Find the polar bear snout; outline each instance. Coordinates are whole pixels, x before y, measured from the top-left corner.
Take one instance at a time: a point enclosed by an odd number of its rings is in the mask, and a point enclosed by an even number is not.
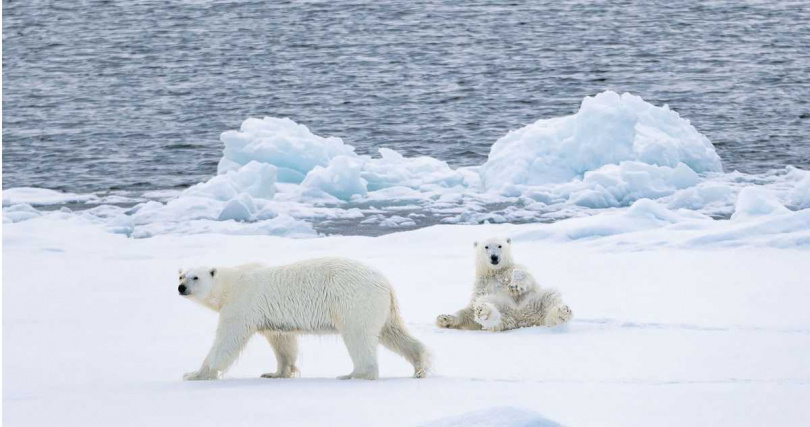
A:
[[[178,288],[178,291],[180,295],[186,296],[190,293],[188,293],[188,289],[185,284],[181,284]]]
[[[491,264],[496,265],[498,265],[500,261],[500,260],[499,256],[493,254],[493,255],[490,256],[490,260]]]

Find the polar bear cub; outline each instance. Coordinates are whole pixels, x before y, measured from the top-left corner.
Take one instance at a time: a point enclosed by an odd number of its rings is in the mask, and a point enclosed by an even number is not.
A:
[[[551,289],[542,289],[525,267],[515,264],[512,257],[510,239],[492,238],[480,244],[475,242],[476,255],[474,288],[470,304],[453,315],[448,314],[438,316],[436,322],[439,327],[458,329],[500,331],[531,326],[554,326],[568,322],[572,318],[573,314],[569,307],[564,304],[558,291]]]
[[[273,348],[277,361],[277,372],[261,375],[266,378],[290,378],[299,374],[296,364],[298,349],[297,335],[306,333],[336,333],[342,336],[354,365],[353,371],[339,379],[364,379],[373,380],[378,378],[377,347],[381,344],[402,356],[413,365],[416,378],[424,377],[429,369],[429,353],[425,346],[408,333],[401,317],[393,288],[381,273],[356,261],[339,258],[320,258],[277,267],[250,264],[227,268],[196,267],[180,272],[178,294],[219,312],[219,321],[213,345],[199,370],[184,375],[184,380],[200,380],[217,379],[235,360],[251,336],[257,333],[264,335]]]

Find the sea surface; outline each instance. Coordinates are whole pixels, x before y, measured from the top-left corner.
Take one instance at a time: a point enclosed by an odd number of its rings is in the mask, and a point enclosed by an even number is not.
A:
[[[810,1],[647,1],[643,2],[533,1],[292,1],[3,1],[3,188],[33,186],[72,192],[136,192],[184,188],[213,176],[223,147],[218,134],[237,127],[247,117],[289,117],[321,136],[339,136],[365,154],[386,146],[406,155],[429,155],[455,166],[482,164],[495,139],[535,120],[574,113],[584,97],[608,89],[636,94],[657,105],[667,104],[690,121],[715,144],[727,171],[760,172],[789,165],[810,166]]]

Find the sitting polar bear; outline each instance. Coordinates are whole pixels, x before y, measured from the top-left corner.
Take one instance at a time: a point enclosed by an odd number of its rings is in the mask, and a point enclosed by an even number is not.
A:
[[[228,268],[199,267],[181,271],[178,290],[181,295],[219,312],[219,321],[213,346],[199,370],[185,375],[184,380],[202,380],[215,379],[231,365],[251,336],[257,332],[263,334],[273,348],[277,361],[277,372],[261,375],[266,378],[289,378],[298,375],[296,361],[298,350],[297,335],[304,333],[340,333],[354,364],[353,372],[339,379],[364,379],[373,380],[378,378],[377,347],[379,343],[407,359],[414,367],[416,379],[424,377],[429,367],[429,353],[425,346],[409,334],[400,315],[393,287],[381,273],[358,262],[339,258],[322,258],[276,267],[251,264]]]
[[[551,289],[541,289],[535,280],[523,266],[514,264],[511,253],[511,239],[490,238],[482,244],[475,242],[476,254],[476,275],[473,294],[470,304],[453,315],[446,314],[437,317],[437,327],[458,329],[500,331],[532,326],[556,326],[570,321],[573,315],[569,307],[564,304],[558,291]]]

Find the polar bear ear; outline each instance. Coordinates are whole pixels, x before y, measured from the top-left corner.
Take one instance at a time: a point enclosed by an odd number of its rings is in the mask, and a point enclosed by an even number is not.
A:
[[[511,238],[507,238],[506,240],[507,244],[511,244],[512,242]]]
[[[474,247],[477,247],[479,243],[476,241],[474,243]]]
[[[214,277],[216,273],[216,268],[212,268],[211,270],[210,268],[210,273],[211,277]]]

